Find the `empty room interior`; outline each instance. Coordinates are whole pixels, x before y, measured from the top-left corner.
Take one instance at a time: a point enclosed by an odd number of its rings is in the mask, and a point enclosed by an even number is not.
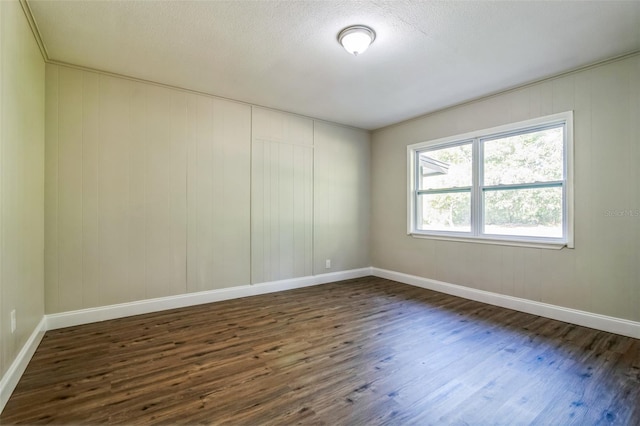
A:
[[[0,424],[215,424],[250,425],[605,424],[640,426],[640,1],[539,2],[357,1],[87,1],[5,0],[0,5]]]

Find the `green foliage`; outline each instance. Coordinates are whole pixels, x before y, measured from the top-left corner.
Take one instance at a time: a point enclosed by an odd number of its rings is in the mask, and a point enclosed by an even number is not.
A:
[[[443,225],[447,228],[454,228],[469,227],[470,223],[470,192],[464,193],[453,193],[425,195],[423,201],[423,208],[427,214],[423,216],[425,225],[432,227],[438,225]]]
[[[558,181],[562,179],[563,167],[562,161],[563,152],[562,129],[556,128],[537,132],[483,141],[484,186],[492,186],[527,183]],[[525,226],[556,226],[562,222],[562,189],[558,187],[548,188],[518,189],[502,189],[485,191],[485,224],[508,227]],[[446,228],[456,228],[468,226],[470,219],[470,191],[423,195],[424,224],[428,227],[438,226]],[[423,177],[421,184],[422,189],[471,187],[471,143],[427,152],[421,154],[448,164],[449,169],[447,174]]]
[[[485,223],[489,225],[495,225],[514,226],[518,225],[533,226],[555,226],[562,222],[562,197],[561,188],[542,188],[536,189],[493,191],[485,193]]]
[[[556,181],[562,179],[562,132],[560,128],[556,128],[538,132],[485,141],[484,146],[484,186],[493,185]]]
[[[422,185],[424,189],[470,187],[472,183],[472,150],[471,143],[425,152],[426,156],[449,165],[448,173],[443,175],[427,176],[422,179]],[[457,192],[455,193],[433,194],[426,196],[423,201],[423,208],[427,214],[423,215],[425,225],[429,227],[440,224],[448,228],[468,227],[470,223],[470,192],[463,193]]]

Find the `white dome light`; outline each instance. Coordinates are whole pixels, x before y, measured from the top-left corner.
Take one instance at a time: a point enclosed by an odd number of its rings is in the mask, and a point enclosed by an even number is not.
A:
[[[344,29],[338,34],[338,40],[345,49],[348,52],[356,56],[364,52],[375,39],[376,35],[372,29],[368,27],[359,25],[351,26]]]

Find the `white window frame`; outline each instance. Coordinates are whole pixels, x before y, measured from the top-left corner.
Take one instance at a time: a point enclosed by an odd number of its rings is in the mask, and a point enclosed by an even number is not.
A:
[[[573,158],[573,111],[560,113],[467,133],[409,145],[407,149],[407,233],[411,236],[421,238],[530,247],[556,249],[565,247],[574,248]],[[482,141],[520,132],[533,131],[549,126],[564,125],[563,180],[554,182],[556,186],[561,186],[563,190],[563,237],[559,238],[482,234],[483,216],[482,194],[483,190],[482,167],[483,151]],[[471,142],[473,155],[472,168],[473,180],[471,190],[471,232],[439,231],[421,230],[417,228],[418,189],[419,167],[417,163],[419,152],[429,149],[458,145]],[[517,185],[501,185],[504,189]],[[536,187],[536,183],[522,187]]]

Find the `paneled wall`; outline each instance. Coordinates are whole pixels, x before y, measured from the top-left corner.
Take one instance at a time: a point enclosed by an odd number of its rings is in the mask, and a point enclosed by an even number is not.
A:
[[[1,1],[0,6],[0,339],[0,378],[4,375],[42,318],[44,312],[43,281],[43,262],[44,232],[43,203],[44,137],[45,67],[44,62],[19,2],[15,1]],[[14,309],[16,314],[16,330],[12,334],[10,317]],[[2,393],[0,403],[1,408],[8,395]]]
[[[574,73],[378,130],[372,135],[372,266],[504,294],[636,321],[640,321],[640,107],[640,55]],[[418,239],[406,236],[406,145],[568,110],[574,110],[575,180],[575,249],[550,250]]]
[[[194,134],[189,140],[188,185],[188,206],[187,266],[188,292],[193,292],[249,284],[250,280],[250,169],[251,106],[208,97],[194,96],[193,110],[196,111]]]
[[[48,63],[46,79],[46,224],[45,281],[47,314],[172,295],[237,286],[369,266],[368,248],[361,243],[363,229],[368,229],[368,166],[368,132],[212,97]],[[333,268],[314,270],[315,248],[323,259],[330,254],[335,259]],[[320,201],[316,203],[314,179],[320,188]],[[320,128],[335,138],[314,133],[314,127]],[[334,201],[341,205],[333,208],[322,207]],[[321,155],[314,161],[315,150]]]
[[[315,255],[313,269],[315,274],[334,270],[353,269],[369,263],[370,205],[370,144],[368,135],[353,129],[329,125],[325,123],[316,123],[314,130],[314,139],[315,143],[314,158],[315,169],[314,182],[314,249]],[[331,268],[327,270],[325,261],[331,260]]]
[[[249,167],[250,107],[242,104],[56,65],[47,64],[46,229],[46,312],[58,312],[245,284],[249,284]]]
[[[313,120],[289,114],[253,107],[252,136],[252,152],[251,195],[252,217],[251,225],[252,241],[252,283],[258,283],[312,275],[313,241],[313,170],[314,147]]]

